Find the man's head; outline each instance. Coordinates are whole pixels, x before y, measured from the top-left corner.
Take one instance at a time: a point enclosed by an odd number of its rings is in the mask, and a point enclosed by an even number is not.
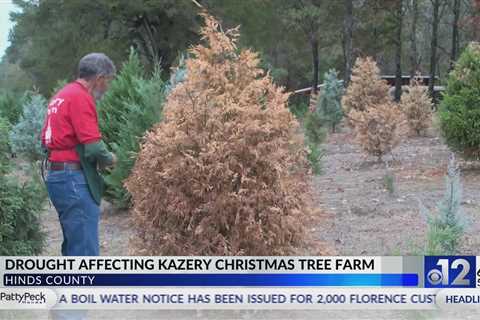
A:
[[[109,57],[102,53],[89,53],[80,60],[78,67],[78,78],[85,80],[88,84],[91,92],[97,101],[102,97],[107,90],[110,82],[113,78],[115,76],[116,70],[115,66]]]

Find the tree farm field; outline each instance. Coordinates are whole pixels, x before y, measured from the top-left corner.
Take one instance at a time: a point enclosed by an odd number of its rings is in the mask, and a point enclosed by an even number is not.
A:
[[[301,9],[291,3],[280,7],[272,2],[261,10],[268,18],[242,19],[258,12],[252,2],[245,2],[245,17],[230,20],[231,11],[217,4],[206,10],[189,9],[195,22],[190,29],[196,33],[179,41],[183,45],[164,51],[154,35],[149,35],[150,45],[136,46],[140,39],[117,36],[133,29],[128,23],[105,49],[119,68],[103,98],[97,100],[98,130],[107,149],[115,154],[116,166],[101,169],[106,185],[99,235],[102,255],[316,255],[475,254],[478,204],[475,189],[478,184],[479,163],[466,163],[460,156],[480,159],[480,119],[478,85],[480,46],[477,41],[477,20],[466,14],[478,10],[476,3],[455,5],[443,19],[453,19],[451,42],[444,29],[439,30],[439,1],[410,7],[397,0],[385,6],[378,18],[395,43],[379,43],[378,26],[363,25],[353,26],[353,11],[368,21],[372,9],[367,1],[361,8],[348,1],[330,5],[313,2]],[[36,172],[25,172],[24,180],[11,178],[11,168],[23,159],[34,167],[46,157],[40,141],[49,135],[48,100],[78,75],[67,72],[85,52],[75,51],[61,70],[44,67],[56,64],[45,58],[45,65],[30,64],[31,57],[22,55],[24,43],[13,41],[1,70],[22,71],[31,81],[18,77],[24,86],[11,87],[6,76],[0,83],[0,186],[0,205],[10,226],[2,249],[5,255],[59,254],[63,235],[53,206],[45,203],[46,191]],[[286,31],[295,39],[303,35],[304,49],[312,47],[313,59],[299,70],[290,69],[308,58],[295,50],[300,44],[295,41],[278,52],[252,44],[264,42],[272,50]],[[345,19],[332,19],[332,36],[344,26],[344,41],[324,47],[319,20],[339,16]],[[248,25],[251,21],[283,26],[259,37]],[[19,23],[12,33],[33,27],[17,17],[40,14],[39,8],[11,17]],[[403,36],[402,25],[414,24],[408,32],[429,35],[423,39]],[[433,22],[417,21],[418,12],[431,13]],[[471,26],[463,31],[457,27],[463,15]],[[304,99],[290,99],[293,93],[309,93]],[[452,43],[452,54],[436,51]],[[160,4],[154,8],[158,17],[167,8]],[[46,237],[45,246],[37,226],[41,225]],[[430,54],[430,63],[418,58]],[[382,22],[395,22],[392,30]],[[305,33],[304,22],[314,28]],[[277,20],[279,13],[288,13],[286,17]],[[401,46],[402,39],[413,46]],[[318,58],[331,55],[331,61]],[[157,64],[156,57],[167,58]],[[110,29],[97,33],[109,35]],[[282,61],[285,51],[290,58]],[[42,2],[40,9],[50,8]]]
[[[313,224],[306,230],[310,238],[305,248],[299,249],[298,255],[312,255],[324,253],[340,255],[401,255],[422,254],[427,228],[426,218],[420,212],[420,202],[430,211],[434,211],[445,190],[445,178],[449,152],[436,128],[429,128],[424,136],[407,138],[393,151],[393,157],[386,157],[394,177],[394,191],[392,195],[385,184],[384,178],[386,171],[385,164],[365,155],[352,140],[351,133],[347,126],[342,126],[337,132],[330,135],[323,145],[326,154],[322,157],[322,173],[312,178],[312,186],[316,209]],[[479,190],[480,180],[480,169],[470,162],[460,161],[463,194],[462,207],[467,218],[466,229],[459,250],[463,254],[475,255],[480,243],[480,223],[476,216],[480,214]],[[117,210],[107,202],[103,202],[100,228],[101,255],[124,255],[128,253],[128,240],[132,236],[130,216],[127,211]],[[47,204],[41,217],[43,228],[48,238],[42,255],[57,255],[62,241],[62,235],[55,209]]]
[[[326,155],[322,160],[324,174],[314,177],[314,185],[316,204],[322,209],[324,222],[313,231],[318,240],[330,243],[338,255],[401,255],[424,254],[423,250],[427,227],[426,218],[422,214],[420,208],[422,204],[430,212],[434,211],[445,191],[445,176],[450,151],[443,143],[437,131],[430,127],[425,137],[409,137],[394,150],[390,168],[394,176],[393,195],[385,185],[384,177],[386,172],[385,165],[365,157],[355,144],[348,143],[352,140],[347,131],[331,135],[327,140]],[[463,196],[462,205],[466,218],[466,228],[464,236],[460,241],[459,253],[475,255],[480,243],[478,215],[480,211],[479,197],[480,169],[471,163],[460,161]]]

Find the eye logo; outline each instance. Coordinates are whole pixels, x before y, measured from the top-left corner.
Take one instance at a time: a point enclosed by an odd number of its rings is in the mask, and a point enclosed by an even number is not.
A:
[[[425,256],[425,264],[424,283],[426,287],[445,288],[451,287],[456,288],[466,287],[475,288],[476,257],[472,256]]]
[[[441,283],[443,278],[441,271],[437,270],[438,269],[434,269],[430,271],[429,271],[427,275],[427,278],[430,284],[435,285],[437,285]]]

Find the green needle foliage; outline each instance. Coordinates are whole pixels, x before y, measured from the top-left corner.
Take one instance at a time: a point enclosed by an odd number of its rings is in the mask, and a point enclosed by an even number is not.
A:
[[[343,112],[341,104],[341,100],[344,92],[343,84],[338,80],[336,70],[330,69],[324,76],[324,87],[321,92],[316,111],[319,113],[319,117],[322,125],[327,126],[331,129],[332,132],[335,132],[337,126],[343,118]]]
[[[21,101],[11,93],[4,93],[0,95],[0,116],[6,119],[9,123],[13,125],[17,123],[22,113],[22,106]]]
[[[315,112],[308,112],[306,115],[304,120],[305,134],[308,141],[312,143],[317,145],[321,143],[325,140],[326,136],[326,131],[319,113]]]
[[[4,118],[0,117],[0,175],[1,175],[5,174],[8,170],[9,165],[10,147],[8,137],[10,126],[9,122]]]
[[[43,154],[40,137],[46,113],[47,102],[43,96],[33,93],[31,93],[23,98],[25,102],[23,106],[23,113],[18,122],[12,129],[10,135],[10,139],[12,150],[15,153],[24,155],[29,161],[34,162],[43,158]]]
[[[24,185],[19,184],[14,176],[9,175],[10,171],[12,167],[9,162],[9,149],[8,132],[10,125],[6,119],[0,117],[0,255],[36,255],[40,253],[43,245],[43,234],[41,231],[39,218],[38,214],[45,199],[45,193],[42,189],[42,186],[34,181],[29,182]]]
[[[0,175],[0,255],[37,255],[42,251],[44,236],[41,230],[40,225],[39,213],[42,208],[42,204],[44,200],[43,192],[39,192],[39,185],[32,183],[21,185],[11,177],[4,175]]]
[[[423,206],[421,211],[426,218],[428,224],[426,250],[426,255],[452,255],[457,254],[460,239],[464,231],[465,220],[461,206],[462,196],[462,188],[460,180],[460,173],[453,154],[452,155],[448,167],[446,179],[446,191],[443,199],[437,208],[437,215],[429,214]]]
[[[460,153],[464,158],[480,160],[480,45],[477,43],[473,43],[468,46],[459,59],[454,69],[450,74],[448,79],[446,91],[441,104],[439,114],[441,130],[449,147],[453,150]]]
[[[316,175],[320,175],[322,172],[321,159],[324,155],[324,153],[320,146],[317,144],[312,143],[307,140],[307,145],[308,149],[307,158],[310,163],[312,170],[313,174]]]
[[[305,141],[308,148],[307,158],[310,164],[312,171],[315,175],[319,175],[321,172],[321,159],[324,154],[320,146],[326,138],[326,131],[321,119],[319,113],[315,111],[313,112],[308,111],[305,116],[304,119]]]
[[[123,180],[128,176],[135,161],[141,139],[147,130],[160,121],[165,94],[164,83],[160,77],[160,70],[156,69],[151,77],[146,77],[144,69],[137,54],[132,49],[128,61],[124,63],[120,73],[112,83],[111,87],[99,104],[98,109],[100,126],[104,140],[117,157],[118,161],[115,167],[106,175],[107,191],[107,197],[119,207],[125,208],[129,206],[129,195],[123,186]]]

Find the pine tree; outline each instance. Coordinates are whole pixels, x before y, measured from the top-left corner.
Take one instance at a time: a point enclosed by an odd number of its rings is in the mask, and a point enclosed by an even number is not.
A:
[[[407,92],[402,95],[400,106],[407,119],[407,123],[412,134],[419,135],[428,128],[431,122],[433,103],[428,93],[428,88],[422,85],[421,79],[419,78],[417,73],[417,77],[412,80]]]
[[[388,103],[392,100],[389,94],[389,87],[387,83],[380,78],[380,72],[375,62],[372,58],[368,57],[366,58],[357,58],[352,73],[351,81],[342,100],[342,104],[344,112],[348,117],[351,110],[362,111],[366,110],[369,107]]]
[[[401,141],[406,132],[406,128],[404,116],[399,107],[394,102],[390,102],[373,106],[369,106],[365,111],[360,111],[352,110],[350,113],[350,118],[354,123],[354,132],[357,141],[364,151],[371,155],[376,156],[380,162],[384,155],[391,152]]]
[[[98,108],[100,128],[105,142],[117,156],[117,165],[106,174],[105,180],[107,184],[106,196],[118,206],[124,208],[130,206],[130,197],[123,185],[123,181],[127,178],[134,163],[139,147],[141,137],[156,123],[160,121],[165,96],[164,85],[158,69],[148,78],[137,54],[132,49],[128,61],[124,63],[120,72],[111,85],[110,89],[100,102]]]
[[[429,214],[423,206],[421,212],[427,220],[428,226],[427,234],[426,255],[453,255],[458,254],[458,249],[459,243],[464,231],[465,225],[465,217],[461,207],[462,197],[462,188],[460,178],[460,171],[455,160],[455,157],[452,153],[448,166],[446,180],[446,190],[443,199],[437,208],[437,215]]]
[[[147,134],[131,175],[127,180],[126,185],[133,198],[133,220],[136,232],[133,246],[137,254],[168,255],[273,255],[290,253],[301,242],[303,217],[308,211],[308,164],[305,158],[305,149],[302,137],[298,133],[298,123],[286,106],[288,95],[273,83],[271,77],[263,75],[257,55],[249,50],[238,50],[236,44],[239,36],[237,28],[223,31],[214,18],[204,14],[205,24],[201,33],[207,45],[197,45],[190,50],[191,58],[186,60],[187,78],[175,87],[168,97],[164,111],[164,120]]]
[[[40,136],[43,125],[47,107],[47,102],[44,97],[33,92],[28,98],[25,98],[25,102],[23,106],[23,113],[18,122],[12,129],[10,136],[10,141],[13,153],[22,154],[28,158],[32,163],[43,158],[44,154],[41,144]]]
[[[344,88],[342,83],[338,80],[336,71],[332,69],[329,72],[325,73],[324,80],[324,86],[322,89],[316,110],[319,114],[319,118],[322,124],[331,128],[332,132],[335,132],[336,126],[339,124],[343,117],[343,112],[341,104],[341,100],[343,95]]]
[[[451,149],[468,159],[480,160],[480,117],[480,95],[478,89],[480,85],[480,44],[476,43],[472,43],[464,51],[449,76],[445,92],[439,108],[440,127],[447,144]]]
[[[41,224],[39,214],[43,207],[44,198],[43,193],[36,184],[28,183],[22,185],[15,179],[7,175],[0,174],[0,255],[19,255],[28,256],[41,254],[40,253],[44,243],[44,234],[41,229]]]
[[[381,80],[379,70],[375,62],[370,57],[357,59],[352,75],[352,80],[342,100],[344,110],[347,114],[349,123],[352,128],[357,141],[363,150],[381,160],[384,155],[390,152],[399,144],[406,133],[406,125],[404,116],[397,104],[393,102],[388,92],[389,88],[386,82]]]
[[[305,136],[309,143],[319,146],[317,145],[321,144],[325,140],[327,132],[325,126],[320,117],[320,113],[313,111],[315,112],[308,111],[304,118]]]
[[[38,255],[43,245],[44,236],[41,230],[39,218],[38,214],[42,207],[44,199],[44,193],[40,186],[33,181],[29,181],[22,185],[10,174],[12,167],[10,163],[9,129],[12,127],[6,119],[0,117],[0,255]]]

